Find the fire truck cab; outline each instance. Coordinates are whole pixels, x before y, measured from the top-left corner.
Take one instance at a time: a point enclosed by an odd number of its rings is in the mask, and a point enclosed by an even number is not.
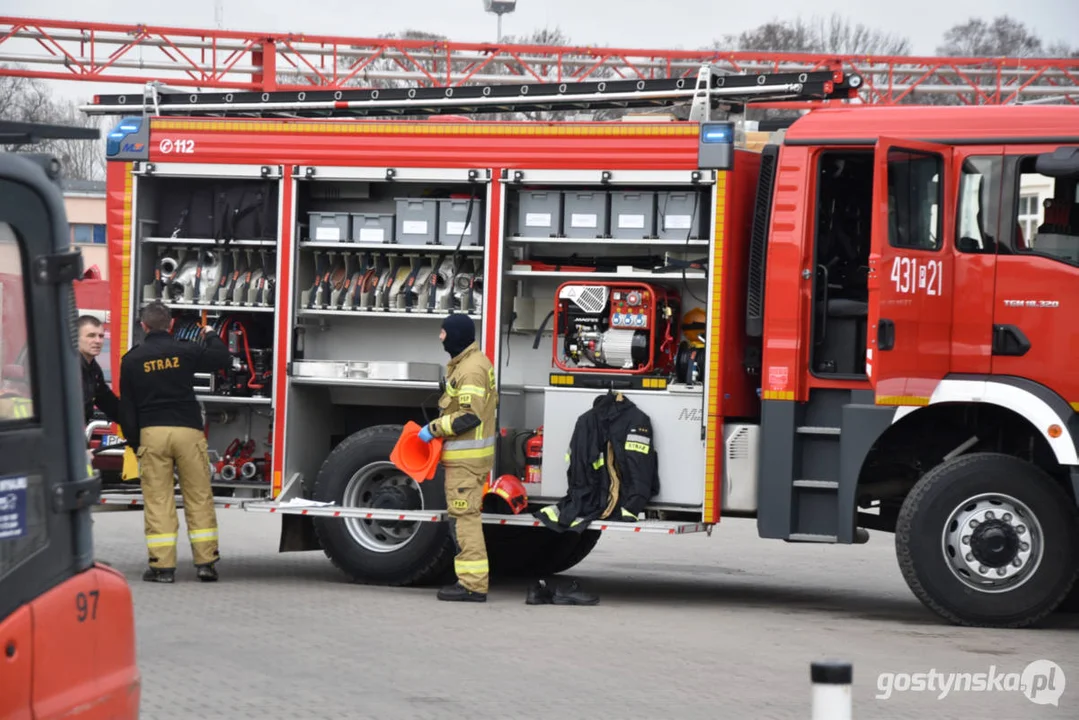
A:
[[[94,719],[136,720],[140,708],[141,678],[137,667],[132,596],[124,575],[94,559],[91,512],[100,495],[101,477],[92,469],[85,442],[73,284],[82,274],[82,255],[72,246],[60,190],[55,183],[61,166],[56,159],[43,155],[0,153],[0,262],[3,266],[0,323],[0,562],[0,660],[4,691],[0,695],[0,717],[54,720],[76,716]],[[54,127],[28,123],[0,122],[0,143],[28,145],[40,138],[96,139],[97,129]]]
[[[527,512],[510,507],[492,492],[484,515],[492,574],[549,574],[575,566],[608,530],[678,534],[711,530],[722,516],[756,518],[760,536],[793,542],[862,543],[871,528],[894,533],[899,565],[915,596],[953,623],[1017,627],[1034,624],[1058,607],[1071,590],[1077,573],[1077,458],[1079,387],[1066,365],[1079,339],[1066,309],[1076,300],[1079,145],[1075,107],[844,107],[812,110],[751,150],[739,121],[712,112],[765,97],[849,98],[859,78],[829,71],[788,76],[713,76],[705,68],[697,79],[522,86],[408,90],[102,96],[86,111],[127,115],[110,140],[110,228],[118,357],[137,339],[136,308],[163,297],[189,325],[209,321],[235,348],[234,370],[206,381],[207,433],[224,458],[214,467],[221,505],[282,515],[281,550],[321,549],[356,581],[401,584],[433,583],[452,574],[452,550],[440,477],[417,484],[388,460],[404,422],[432,419],[444,362],[436,322],[451,310],[473,316],[481,348],[495,364],[501,434],[494,476],[513,475],[528,493]],[[604,515],[580,531],[556,532],[540,518],[579,482],[566,459],[576,420],[608,392],[630,400],[650,417],[650,439],[635,450],[656,453],[660,485],[641,513]],[[486,109],[644,106],[692,100],[691,122],[577,122],[535,123],[368,120],[367,115],[481,113]],[[1035,224],[1022,189],[1037,181],[1052,190]]]

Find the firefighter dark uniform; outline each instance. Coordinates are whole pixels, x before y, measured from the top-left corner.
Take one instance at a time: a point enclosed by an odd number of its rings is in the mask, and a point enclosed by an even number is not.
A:
[[[84,417],[85,422],[89,423],[93,417],[95,405],[111,422],[118,422],[119,414],[119,403],[118,399],[106,382],[101,368],[96,359],[80,356],[81,364]]]
[[[445,319],[442,328],[446,334],[442,344],[452,359],[447,363],[445,387],[439,400],[440,416],[420,432],[425,441],[437,436],[444,439],[440,460],[445,472],[445,489],[448,513],[458,552],[454,564],[458,583],[439,592],[439,600],[485,601],[488,588],[489,570],[481,518],[484,483],[493,467],[495,452],[497,397],[493,366],[475,341],[474,319],[464,314],[452,314]]]
[[[166,331],[148,332],[143,343],[131,349],[122,359],[120,380],[121,427],[139,461],[141,487],[144,499],[144,524],[150,566],[144,575],[144,580],[171,582],[177,561],[176,543],[179,524],[174,499],[173,465],[178,470],[189,540],[200,579],[213,580],[217,578],[214,563],[219,559],[217,522],[212,493],[209,459],[201,409],[194,392],[194,373],[214,373],[227,367],[231,360],[227,347],[214,332],[205,333],[205,343],[178,341]]]

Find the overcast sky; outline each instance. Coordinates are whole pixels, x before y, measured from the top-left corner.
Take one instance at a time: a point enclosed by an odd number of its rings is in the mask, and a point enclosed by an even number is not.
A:
[[[840,12],[858,22],[909,37],[917,54],[933,54],[944,29],[973,17],[991,18],[1010,13],[1050,43],[1062,41],[1079,46],[1079,0],[909,0],[874,2],[847,0],[731,2],[720,0],[667,0],[669,6],[661,11],[661,0],[518,0],[516,12],[503,18],[504,34],[524,34],[541,27],[559,27],[577,44],[658,48],[696,48],[726,34],[734,34],[771,20]],[[493,41],[496,37],[496,17],[484,13],[482,0],[224,0],[224,29],[371,37],[408,28],[440,33],[458,41]],[[140,23],[201,28],[214,28],[214,0],[0,0],[0,14],[31,17],[133,24]],[[50,84],[57,92],[69,97],[84,97],[95,92],[137,91],[137,87],[67,82]]]

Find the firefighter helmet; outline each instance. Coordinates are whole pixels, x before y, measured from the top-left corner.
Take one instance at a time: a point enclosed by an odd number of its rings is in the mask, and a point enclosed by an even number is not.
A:
[[[494,483],[485,485],[484,495],[492,494],[501,498],[507,503],[514,514],[518,514],[526,508],[528,503],[527,493],[520,479],[513,474],[504,474],[496,479]]]
[[[682,326],[685,338],[691,345],[699,347],[703,345],[703,333],[706,327],[706,318],[704,310],[700,308],[694,308],[686,313],[682,319]]]

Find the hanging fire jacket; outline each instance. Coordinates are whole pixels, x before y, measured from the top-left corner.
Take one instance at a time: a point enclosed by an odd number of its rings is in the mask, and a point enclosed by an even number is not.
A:
[[[622,394],[609,393],[595,399],[592,408],[577,418],[567,454],[568,491],[557,504],[545,507],[536,512],[535,516],[551,529],[560,532],[567,530],[581,532],[595,519],[634,522],[647,503],[659,492],[658,462],[650,417]]]

